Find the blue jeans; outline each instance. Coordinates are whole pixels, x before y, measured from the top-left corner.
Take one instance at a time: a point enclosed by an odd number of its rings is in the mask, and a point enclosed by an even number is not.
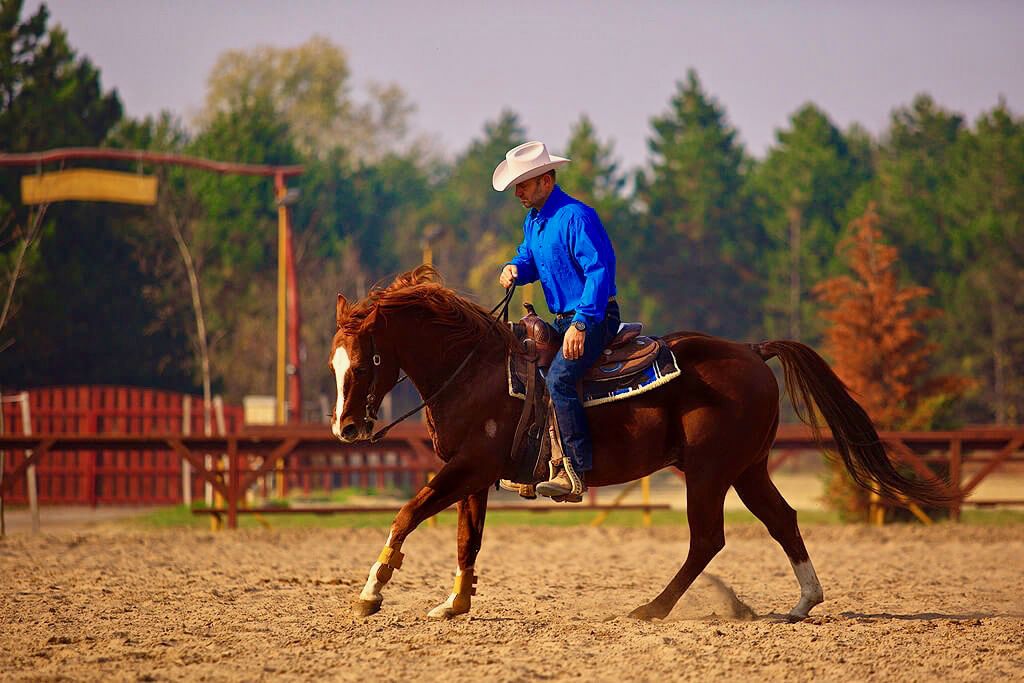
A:
[[[554,359],[545,379],[552,402],[562,440],[563,452],[570,459],[575,472],[580,473],[592,470],[592,446],[584,409],[576,388],[577,383],[588,369],[595,364],[607,344],[617,332],[620,324],[620,317],[617,302],[609,302],[605,319],[599,323],[588,323],[582,356],[575,360],[567,360],[560,349]],[[564,335],[573,322],[569,317],[561,319],[556,318],[553,325],[560,335]]]

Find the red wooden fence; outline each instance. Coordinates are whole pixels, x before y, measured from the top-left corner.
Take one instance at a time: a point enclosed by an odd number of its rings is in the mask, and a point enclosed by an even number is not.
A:
[[[103,434],[146,435],[156,433],[204,433],[203,399],[191,395],[151,389],[117,386],[71,386],[28,389],[31,432],[35,434]],[[57,451],[37,465],[39,500],[41,504],[165,504],[182,502],[181,458],[172,450],[104,450]],[[2,404],[5,435],[26,434],[21,403],[7,401]],[[242,407],[223,405],[224,431],[229,434],[237,433],[243,426]],[[7,500],[12,504],[27,503],[25,480],[12,483]],[[4,472],[13,472],[25,458],[24,450],[7,452]],[[195,478],[192,483],[194,497],[202,497],[203,482]],[[217,433],[217,422],[214,418],[213,431]]]

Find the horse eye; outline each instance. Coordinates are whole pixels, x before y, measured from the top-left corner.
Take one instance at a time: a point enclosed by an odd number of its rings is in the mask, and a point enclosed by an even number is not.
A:
[[[364,375],[368,372],[367,368],[360,366],[352,369],[353,373],[357,375]]]

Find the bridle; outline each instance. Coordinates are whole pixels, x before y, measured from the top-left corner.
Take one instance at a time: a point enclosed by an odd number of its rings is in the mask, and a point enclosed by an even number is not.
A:
[[[482,335],[470,352],[439,388],[417,406],[375,432],[367,439],[371,444],[381,440],[391,428],[423,409],[447,389],[474,356],[493,327]],[[377,398],[379,371],[383,360],[377,350],[374,334],[370,333],[371,367],[372,376],[368,393],[366,397],[365,418],[368,424],[376,421],[378,412],[384,397]],[[502,299],[489,313],[490,317],[500,310],[493,320],[493,325],[508,321],[508,308],[516,288],[514,283],[507,291]],[[407,375],[403,373],[388,392],[407,379]]]

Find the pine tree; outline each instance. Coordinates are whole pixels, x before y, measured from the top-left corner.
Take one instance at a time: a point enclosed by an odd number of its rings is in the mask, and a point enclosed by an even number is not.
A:
[[[1024,378],[1018,370],[1024,366],[1024,182],[1024,120],[1014,117],[1003,102],[979,118],[974,129],[961,136],[958,158],[954,166],[955,184],[950,200],[951,212],[958,226],[952,245],[953,256],[963,265],[963,274],[952,283],[953,292],[950,301],[951,316],[943,330],[951,364],[981,380],[981,387],[968,409],[968,416],[978,421],[1019,424],[1024,420]]]
[[[900,286],[897,269],[898,250],[884,243],[875,206],[871,205],[863,216],[851,223],[850,234],[839,244],[839,255],[854,273],[825,280],[813,289],[826,308],[821,315],[831,324],[824,332],[824,351],[831,357],[835,371],[853,392],[876,424],[885,429],[918,429],[930,427],[940,408],[961,392],[965,385],[962,379],[954,377],[934,377],[931,368],[935,344],[926,342],[922,327],[923,322],[938,315],[938,311],[920,304],[930,291],[922,286]]]
[[[969,386],[962,377],[934,377],[932,357],[938,345],[925,341],[922,324],[940,313],[920,304],[929,292],[924,286],[900,286],[897,272],[898,250],[883,242],[878,213],[873,202],[861,217],[851,222],[849,235],[839,243],[839,255],[854,274],[832,278],[817,285],[813,290],[828,308],[821,314],[831,325],[824,332],[824,351],[832,358],[834,370],[855,395],[875,424],[884,429],[932,429],[941,412]],[[853,482],[839,461],[832,461],[825,496],[826,503],[847,520],[865,520],[869,507],[868,493]]]
[[[621,172],[611,142],[601,142],[591,120],[584,114],[572,127],[565,155],[571,159],[571,163],[559,170],[557,176],[559,186],[572,196],[595,208],[613,243],[616,254],[616,282],[623,315],[635,319],[649,320],[656,309],[655,299],[645,292],[638,274],[643,260],[639,250],[642,236],[636,228],[636,220],[625,194],[626,176]]]
[[[878,210],[886,225],[892,226],[892,243],[899,249],[911,279],[934,290],[937,302],[943,302],[948,284],[944,277],[960,267],[951,247],[959,227],[951,214],[949,199],[955,178],[954,161],[958,139],[965,133],[963,117],[940,108],[929,95],[918,95],[909,107],[895,110],[879,151],[878,170]]]
[[[806,295],[814,285],[836,269],[835,249],[842,227],[841,214],[857,188],[869,178],[870,171],[862,152],[851,151],[844,135],[832,124],[827,115],[812,104],[807,104],[791,116],[789,129],[776,132],[777,143],[753,172],[751,181],[771,244],[764,254],[766,288],[765,325],[767,337],[781,336],[814,342],[819,324],[814,299]]]
[[[497,279],[503,263],[510,259],[522,238],[523,210],[511,192],[494,192],[491,183],[494,168],[510,149],[525,142],[526,134],[517,114],[506,109],[495,121],[485,123],[482,137],[475,139],[464,153],[458,157],[422,220],[424,230],[436,225],[442,231],[434,250],[436,262],[449,284],[477,294],[481,301],[497,300],[498,294]]]
[[[585,114],[572,126],[565,154],[572,162],[558,171],[558,183],[568,193],[587,204],[596,208],[600,214],[611,214],[625,203],[622,194],[626,179],[619,169],[611,143],[604,143],[599,139],[592,121]]]
[[[682,326],[722,336],[743,337],[759,326],[760,283],[752,265],[763,240],[744,195],[744,171],[748,162],[722,107],[706,94],[692,69],[670,100],[668,112],[652,119],[653,134],[648,143],[652,158],[651,168],[638,177],[636,195],[643,210],[642,261],[634,267],[643,270],[645,290],[657,298],[661,307],[654,326],[660,329],[678,329]]]

